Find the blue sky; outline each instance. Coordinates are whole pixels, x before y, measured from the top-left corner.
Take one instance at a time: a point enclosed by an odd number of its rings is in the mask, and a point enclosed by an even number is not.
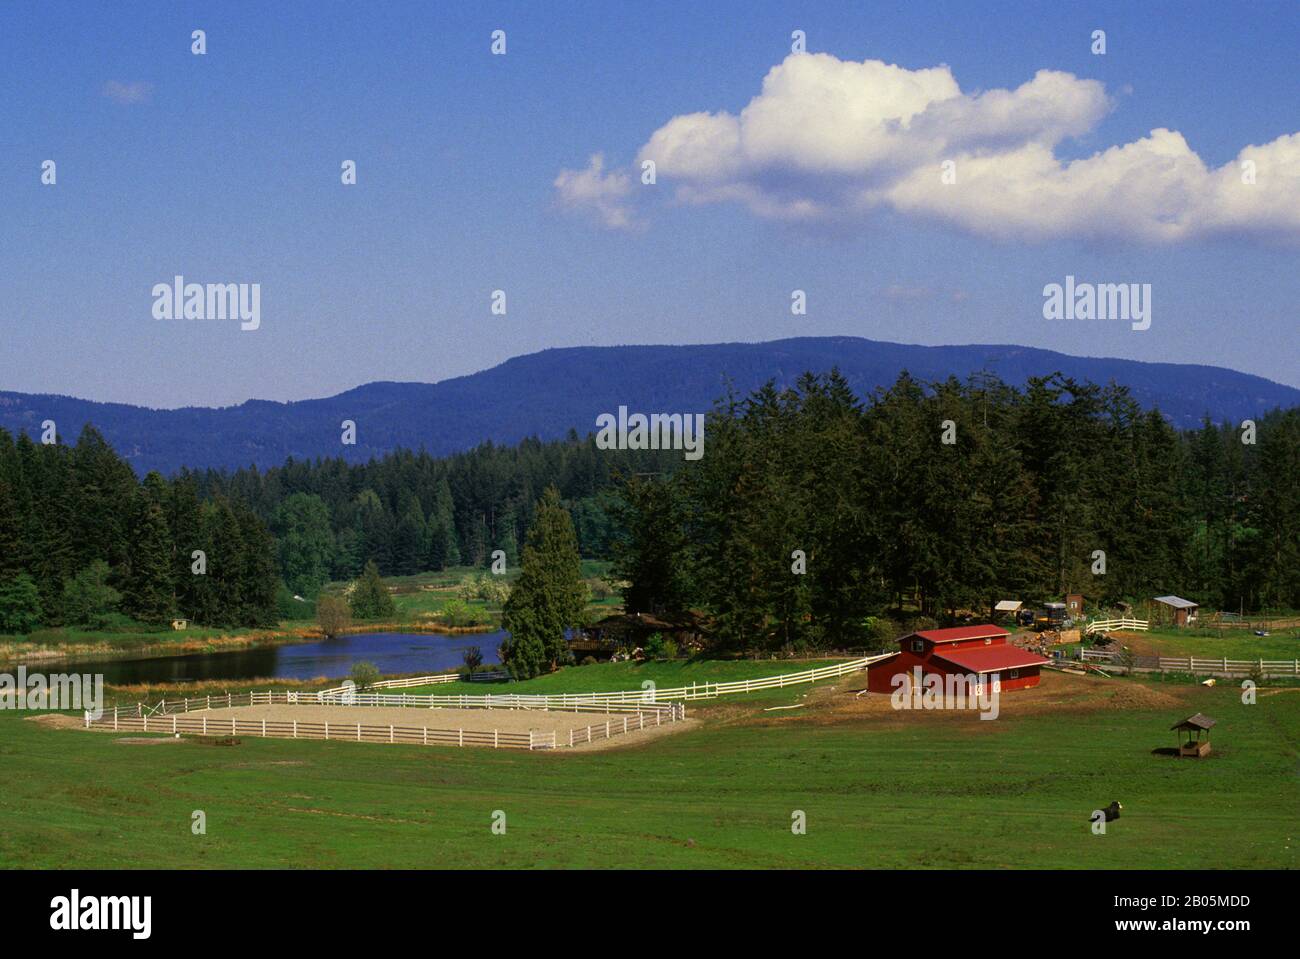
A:
[[[838,334],[914,343],[1018,343],[1080,354],[1224,365],[1300,386],[1295,334],[1300,293],[1300,170],[1286,136],[1300,132],[1300,4],[657,3],[439,4],[56,3],[0,5],[0,300],[4,308],[0,388],[169,407],[326,396],[372,380],[436,381],[551,346],[711,342]],[[773,68],[829,71],[873,110],[881,91],[853,88],[865,60],[897,65],[905,78],[945,65],[962,96],[928,141],[905,136],[870,174],[819,167],[835,148],[802,127],[823,105],[794,83],[793,113],[745,134],[768,150],[717,170],[662,153],[657,184],[641,186],[638,160],[677,136],[674,118],[705,111],[729,122],[759,95]],[[980,92],[1021,89],[1040,71],[1054,71],[1046,97],[1027,87],[1005,137],[1042,144],[1062,166],[1170,129],[1189,150],[1165,208],[1147,166],[1118,168],[1132,195],[1048,169],[1043,188],[1064,189],[1070,213],[1044,215],[1036,199],[1013,211],[957,161],[963,208],[937,211],[899,184],[908,172],[926,183],[943,151],[982,150]],[[1125,322],[1044,320],[1042,288],[1070,274],[1087,281],[1152,284],[1152,328],[1134,333]],[[179,273],[191,281],[260,283],[262,326],[251,333],[226,320],[155,321],[151,288]],[[1244,148],[1277,142],[1248,208],[1222,196]],[[586,194],[556,187],[562,172],[586,169],[596,153],[622,224]],[[809,217],[771,213],[766,204],[795,197],[819,208]],[[788,65],[794,29],[804,30],[811,59]],[[842,198],[857,189],[885,191],[847,212]],[[791,290],[807,291],[807,316],[790,314]],[[1050,134],[1056,115],[1078,114],[1068,135]],[[340,162],[357,161],[358,184],[340,184]],[[206,30],[207,55],[190,54],[191,30]],[[490,314],[492,290],[506,290],[508,315]],[[506,30],[507,55],[490,55],[490,33]],[[1107,54],[1090,53],[1092,30],[1106,30]],[[39,182],[46,159],[57,162],[57,184]],[[722,155],[705,139],[708,164]]]

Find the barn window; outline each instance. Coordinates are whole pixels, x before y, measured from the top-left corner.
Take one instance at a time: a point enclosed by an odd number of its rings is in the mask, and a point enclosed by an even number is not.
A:
[[[1009,673],[1009,679],[1017,679],[1019,676],[1019,669],[1012,669]]]
[[[914,639],[911,647],[913,652],[920,653],[924,651],[924,642],[919,639]]]
[[[987,645],[991,645],[991,638],[984,638],[984,643],[987,647]]]

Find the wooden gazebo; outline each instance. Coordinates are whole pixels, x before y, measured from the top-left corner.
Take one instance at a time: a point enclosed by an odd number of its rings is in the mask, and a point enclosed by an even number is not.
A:
[[[1186,741],[1180,735],[1179,755],[1184,757],[1199,758],[1208,755],[1211,750],[1211,744],[1209,738],[1209,730],[1216,724],[1215,720],[1200,713],[1197,713],[1171,727],[1171,731],[1186,732]]]

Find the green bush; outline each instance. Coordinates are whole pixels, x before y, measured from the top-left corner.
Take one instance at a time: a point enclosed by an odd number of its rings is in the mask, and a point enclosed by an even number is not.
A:
[[[642,648],[647,657],[654,659],[674,659],[677,655],[677,644],[673,640],[665,638],[661,634],[656,632],[650,636]]]
[[[380,671],[374,664],[367,661],[359,661],[353,664],[349,676],[358,689],[363,691],[373,686],[381,677]]]
[[[20,573],[15,577],[0,584],[0,633],[26,634],[32,632],[40,623],[42,612],[38,589],[31,577],[25,573]]]
[[[454,598],[447,601],[442,611],[442,619],[447,625],[455,627],[465,627],[482,625],[488,622],[488,616],[484,610],[472,607],[462,599]]]

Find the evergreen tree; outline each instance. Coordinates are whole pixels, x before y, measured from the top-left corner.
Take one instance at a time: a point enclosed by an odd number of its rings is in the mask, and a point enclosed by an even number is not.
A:
[[[122,599],[122,595],[109,584],[110,570],[107,563],[102,560],[96,560],[65,584],[63,606],[65,619],[68,624],[97,631],[107,628]]]
[[[271,527],[277,541],[279,568],[287,586],[296,594],[309,598],[315,597],[328,579],[337,549],[327,506],[319,496],[298,492],[284,500],[276,509]]]
[[[587,598],[573,524],[554,486],[546,489],[537,507],[533,524],[528,531],[521,561],[521,571],[503,608],[503,626],[511,635],[507,648],[507,666],[515,678],[526,678],[537,674],[543,666],[554,669],[567,651],[566,630],[580,625]]]
[[[377,564],[371,560],[366,565],[360,579],[356,582],[350,600],[350,608],[353,616],[363,620],[390,619],[396,616],[396,610],[394,601],[382,581]]]
[[[159,623],[169,620],[175,612],[174,575],[171,538],[161,504],[143,493],[138,498],[131,530],[128,569],[124,578],[123,598],[126,611],[136,619],[149,623]]]
[[[30,633],[36,629],[41,619],[40,594],[33,579],[26,573],[21,573],[14,577],[0,582],[0,633],[24,635]]]

